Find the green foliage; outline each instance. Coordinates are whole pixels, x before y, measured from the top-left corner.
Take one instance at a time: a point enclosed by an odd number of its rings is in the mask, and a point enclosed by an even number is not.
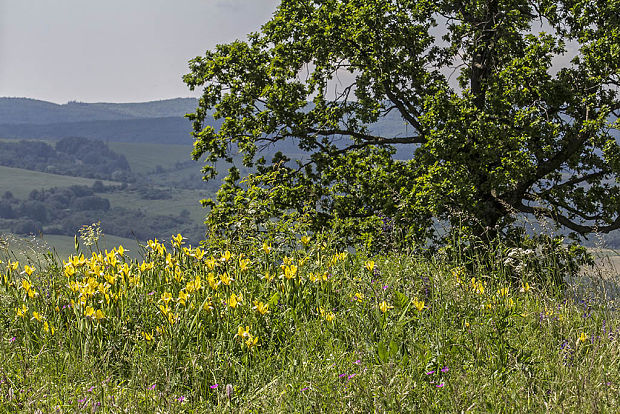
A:
[[[7,411],[198,412],[366,412],[555,411],[578,412],[590,410],[611,411],[617,407],[620,381],[618,341],[620,322],[610,299],[552,288],[538,282],[537,268],[521,273],[523,279],[516,285],[503,256],[482,266],[464,261],[397,254],[369,257],[360,249],[357,254],[334,250],[325,236],[297,239],[283,230],[274,242],[232,244],[226,239],[207,239],[201,248],[188,247],[180,234],[165,244],[150,240],[141,260],[130,260],[122,246],[108,251],[82,256],[80,251],[62,264],[49,255],[42,264],[18,263],[12,258],[0,263],[0,406]],[[533,257],[511,257],[528,269]]]
[[[217,160],[232,161],[238,151],[250,173],[243,176],[233,167],[212,206],[207,224],[216,231],[227,231],[241,219],[252,217],[258,229],[273,218],[308,216],[312,231],[334,227],[345,242],[381,239],[383,225],[376,225],[387,218],[396,229],[390,243],[407,244],[439,236],[433,229],[435,219],[468,229],[487,241],[507,233],[517,213],[543,216],[576,233],[608,232],[620,227],[620,148],[612,133],[618,130],[620,59],[615,58],[620,47],[617,2],[584,1],[532,2],[393,0],[283,0],[270,21],[246,40],[223,44],[190,62],[190,73],[183,78],[190,88],[204,90],[195,113],[189,115],[195,135],[194,159],[206,156],[205,179],[213,179]],[[292,145],[304,154],[294,161],[279,153],[269,162],[261,155],[265,149]],[[403,120],[403,133],[374,127],[395,113]],[[408,146],[412,159],[395,160],[393,146]],[[558,71],[551,64],[556,57],[573,60]],[[579,55],[571,57],[566,43],[578,45]],[[449,73],[456,75],[459,87],[450,82]],[[213,117],[223,123],[217,129],[212,126]],[[537,31],[542,21],[547,32]],[[437,25],[446,27],[441,37]]]

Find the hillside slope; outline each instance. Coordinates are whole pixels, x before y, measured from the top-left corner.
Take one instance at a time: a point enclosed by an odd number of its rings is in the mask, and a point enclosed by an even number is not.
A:
[[[189,121],[182,117],[169,117],[165,118],[149,118],[114,120],[99,120],[76,122],[59,122],[47,124],[0,124],[0,136],[4,138],[17,139],[46,139],[56,140],[68,137],[76,136],[107,141],[191,145],[193,141],[190,135],[191,125]]]
[[[130,103],[92,103],[70,102],[66,104],[59,104],[33,99],[0,97],[0,124],[41,124],[77,122],[100,120],[119,120],[144,118],[183,117],[186,113],[195,111],[197,100],[193,98],[180,98],[148,102]]]

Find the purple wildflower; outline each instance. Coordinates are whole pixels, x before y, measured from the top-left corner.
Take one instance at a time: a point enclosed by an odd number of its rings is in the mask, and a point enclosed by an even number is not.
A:
[[[355,361],[354,364],[360,365],[359,364],[361,363],[361,359],[360,361],[359,359]]]
[[[156,384],[154,384],[149,387],[147,388],[150,390],[154,390],[156,388]]]
[[[15,342],[16,341],[16,337],[15,336],[9,339],[10,344],[11,343]]]
[[[356,376],[358,374],[352,373],[354,374],[349,375],[348,378],[349,380]]]
[[[425,373],[427,374],[425,375],[431,375],[435,373],[437,371],[433,370]]]
[[[346,376],[348,374],[344,373],[342,374],[341,375],[340,373],[339,378],[342,378]]]
[[[211,385],[210,387],[211,389],[215,389],[220,385],[216,383],[216,384]]]
[[[93,391],[95,387],[93,386],[91,386],[88,390],[88,392],[92,392]]]
[[[303,391],[301,392],[308,390],[309,388],[310,387],[307,387],[303,388],[299,391]]]
[[[440,371],[444,373],[449,371],[449,368],[446,366],[445,366],[441,369],[442,370]]]
[[[444,383],[439,383],[441,384],[437,384],[436,387],[438,388],[442,388],[444,387]]]
[[[182,403],[183,402],[184,402],[186,398],[183,396],[181,396],[176,399],[177,401]]]

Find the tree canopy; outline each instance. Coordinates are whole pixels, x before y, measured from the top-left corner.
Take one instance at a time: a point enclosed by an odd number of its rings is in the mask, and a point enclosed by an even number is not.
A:
[[[548,218],[577,234],[611,231],[620,227],[620,149],[616,137],[620,112],[620,1],[581,0],[543,1],[517,0],[283,0],[270,20],[244,41],[223,44],[190,61],[190,72],[183,77],[189,88],[203,88],[196,112],[187,116],[193,121],[194,159],[206,156],[205,179],[213,179],[218,160],[239,161],[238,153],[242,154],[243,169],[232,168],[214,201],[207,222],[216,230],[233,230],[241,215],[252,217],[257,226],[275,217],[305,213],[314,229],[336,227],[347,238],[398,227],[407,238],[424,239],[434,236],[433,225],[437,220],[470,228],[477,235],[498,235],[510,228],[518,214],[533,214]],[[273,148],[289,150],[266,160],[263,154]],[[385,119],[397,119],[402,128],[385,128]],[[206,124],[213,117],[224,122],[217,129]],[[395,147],[406,150],[407,157],[395,157]]]

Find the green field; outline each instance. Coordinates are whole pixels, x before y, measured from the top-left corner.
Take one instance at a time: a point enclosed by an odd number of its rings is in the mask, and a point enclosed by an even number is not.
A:
[[[66,187],[74,185],[80,185],[91,186],[97,180],[93,179],[52,174],[41,172],[9,167],[0,166],[0,194],[4,194],[4,192],[9,191],[17,198],[27,198],[31,191],[54,187]],[[120,184],[112,181],[102,181],[105,185]]]
[[[199,201],[207,196],[205,192],[194,190],[177,190],[171,189],[173,199],[155,200],[142,199],[136,192],[116,192],[104,195],[110,202],[112,207],[121,207],[141,210],[148,214],[159,215],[169,215],[178,216],[184,208],[190,212],[190,217],[197,223],[203,223],[206,212],[201,206]]]
[[[191,190],[172,190],[173,198],[168,200],[144,200],[135,192],[116,192],[102,196],[109,199],[113,207],[123,207],[131,209],[141,209],[150,214],[167,215],[177,215],[184,209],[188,210],[192,219],[198,223],[203,223],[205,213],[200,204],[200,200],[209,196],[205,191]],[[15,168],[4,167],[0,166],[0,195],[9,190],[17,198],[23,199],[27,198],[31,191],[54,187],[66,187],[74,185],[82,185],[91,186],[97,180],[84,178],[58,175]],[[120,184],[112,181],[104,181],[105,185]]]
[[[141,174],[146,174],[154,171],[158,165],[166,169],[174,167],[175,163],[191,160],[192,146],[176,145],[150,144],[111,142],[107,144],[112,150],[125,156],[133,172]]]

